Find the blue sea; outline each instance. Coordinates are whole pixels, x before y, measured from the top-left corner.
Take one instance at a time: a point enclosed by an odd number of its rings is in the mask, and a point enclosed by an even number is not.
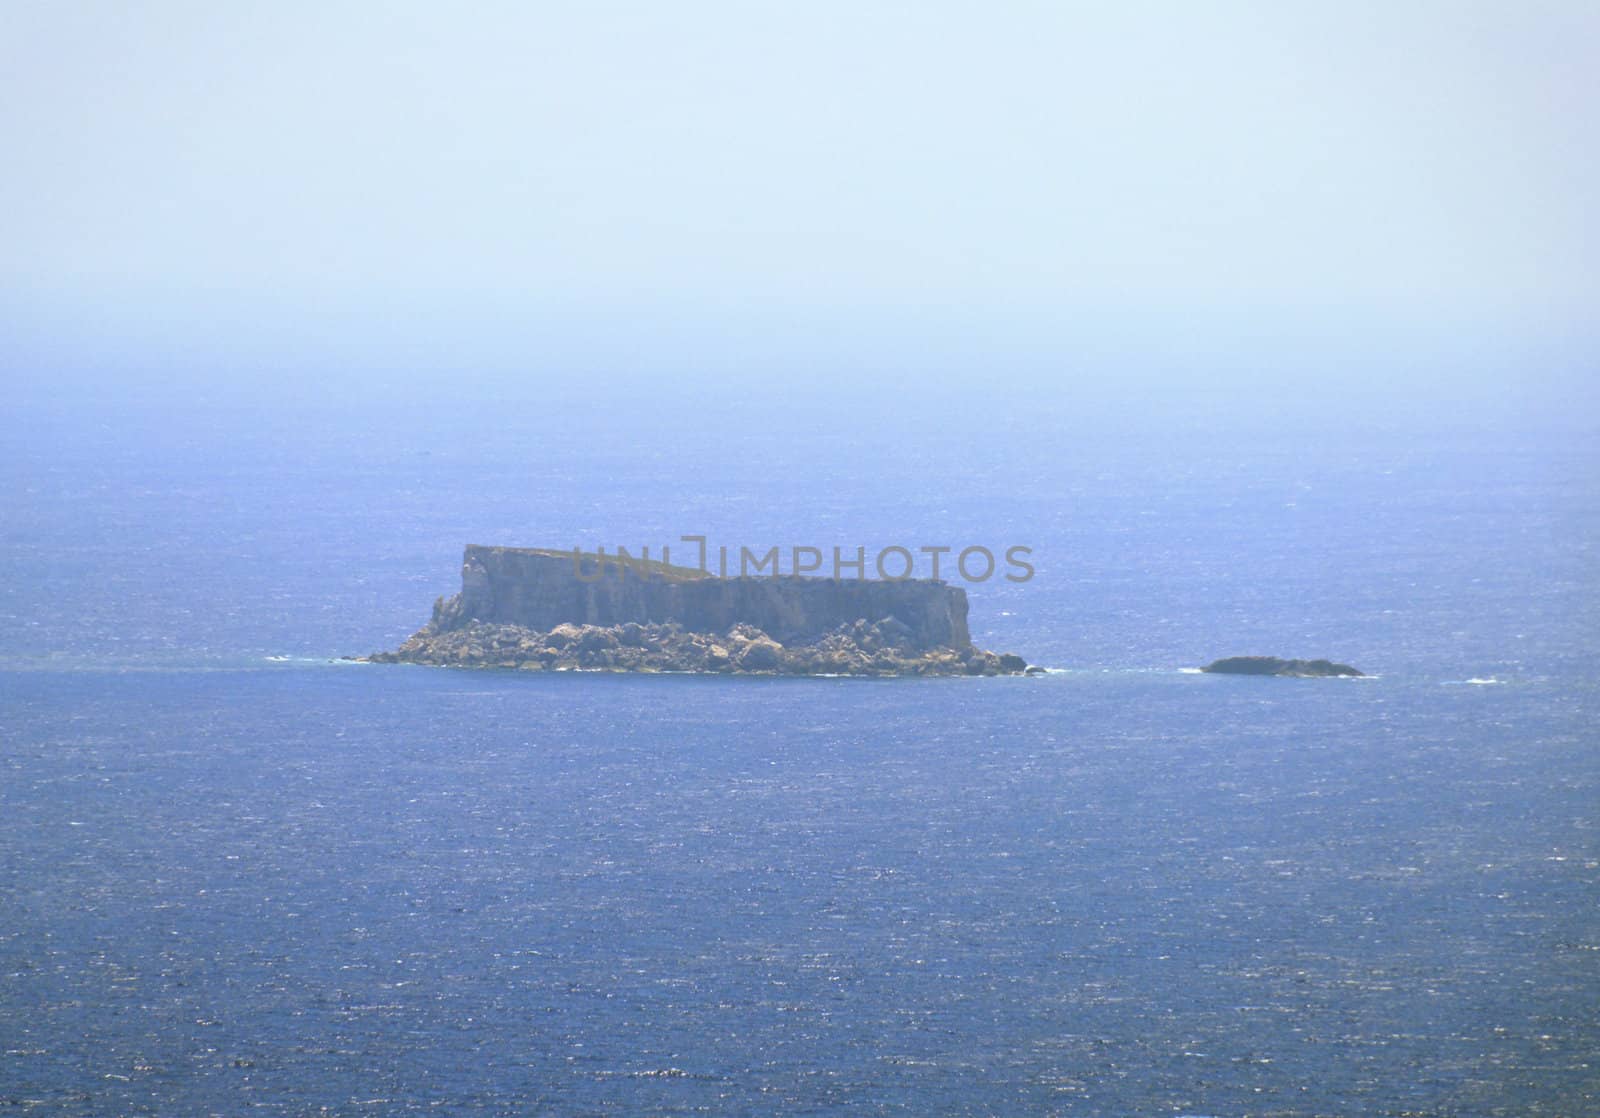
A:
[[[1584,425],[1505,412],[1242,413],[1226,398],[1139,412],[989,389],[745,396],[599,382],[544,397],[390,393],[30,400],[9,411],[0,470],[0,1102],[15,1112],[60,1115],[560,1115],[1561,1116],[1600,1114],[1600,441]],[[658,547],[695,534],[735,547],[1030,546],[1035,578],[967,585],[975,641],[1053,669],[1038,678],[867,680],[525,674],[354,664],[336,658],[397,646],[456,587],[463,544]],[[1260,654],[1342,659],[1369,679],[1220,678],[1191,670],[1221,655]]]

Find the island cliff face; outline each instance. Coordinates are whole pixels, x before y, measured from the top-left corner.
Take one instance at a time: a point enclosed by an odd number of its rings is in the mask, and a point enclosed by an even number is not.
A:
[[[432,621],[393,653],[375,653],[370,660],[545,670],[588,669],[866,675],[927,674],[1016,674],[1026,670],[1026,661],[973,648],[968,632],[966,592],[937,580],[887,581],[786,576],[718,578],[696,569],[586,555],[575,565],[573,552],[469,545],[464,554],[461,593],[436,603]]]

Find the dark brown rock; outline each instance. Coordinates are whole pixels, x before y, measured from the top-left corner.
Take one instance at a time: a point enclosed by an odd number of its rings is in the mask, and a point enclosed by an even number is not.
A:
[[[1201,671],[1209,673],[1298,677],[1359,677],[1365,675],[1360,670],[1348,665],[1332,662],[1325,659],[1308,660],[1286,659],[1264,656],[1244,656],[1220,659],[1202,667]]]

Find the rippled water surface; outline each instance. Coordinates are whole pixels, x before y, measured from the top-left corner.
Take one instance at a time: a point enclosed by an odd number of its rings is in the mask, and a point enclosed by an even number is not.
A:
[[[4,856],[7,1097],[73,1112],[310,1112],[322,1106],[489,1113],[542,1104],[554,1112],[1206,1113],[1565,1113],[1594,1090],[1597,1027],[1593,739],[1540,688],[1253,680],[1101,673],[1030,680],[887,682],[547,678],[368,668],[8,677]]]

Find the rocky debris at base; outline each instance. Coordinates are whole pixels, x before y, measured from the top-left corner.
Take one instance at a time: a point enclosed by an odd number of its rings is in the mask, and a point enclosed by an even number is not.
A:
[[[1359,677],[1365,674],[1357,668],[1323,659],[1307,660],[1278,658],[1267,656],[1242,656],[1219,659],[1201,668],[1205,673],[1252,675],[1311,678],[1320,677]]]
[[[428,626],[406,641],[397,651],[371,654],[368,661],[543,671],[691,672],[733,674],[868,676],[931,676],[1024,674],[1029,666],[1021,657],[966,647],[917,648],[905,626],[891,618],[871,624],[863,620],[840,626],[814,640],[786,646],[752,625],[737,623],[721,633],[691,632],[674,623],[627,623],[608,627],[564,623],[544,632],[517,625],[475,621],[445,629]]]

